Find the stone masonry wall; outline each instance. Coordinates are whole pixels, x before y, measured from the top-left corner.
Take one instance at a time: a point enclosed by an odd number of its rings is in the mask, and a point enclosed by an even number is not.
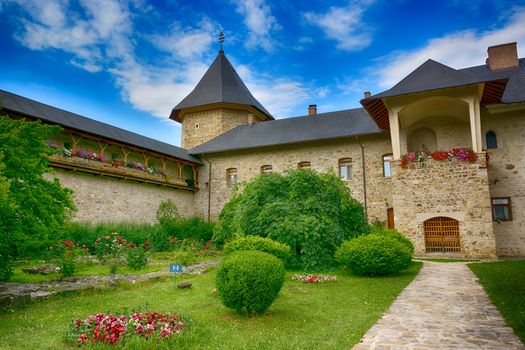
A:
[[[405,234],[414,242],[416,255],[426,255],[423,222],[429,219],[442,216],[452,218],[459,221],[461,252],[461,256],[469,258],[494,258],[496,254],[495,236],[493,232],[487,169],[483,168],[484,158],[473,164],[456,161],[435,161],[431,159],[422,165],[411,163],[408,169],[402,169],[399,165],[393,166],[392,190],[396,228]]]
[[[77,172],[55,169],[52,174],[46,174],[47,178],[55,177],[59,179],[62,185],[74,191],[74,200],[77,210],[74,220],[95,222],[121,221],[154,223],[156,219],[156,211],[161,201],[170,199],[175,202],[181,215],[188,217],[194,215],[193,192],[131,181],[99,176]]]
[[[489,149],[490,159],[488,170],[490,193],[491,197],[511,197],[512,220],[493,224],[496,240],[498,256],[525,256],[525,117],[525,111],[493,115],[483,115],[482,124],[483,140],[487,131],[491,130],[496,133],[498,145],[497,149]]]
[[[248,111],[222,108],[207,110],[188,113],[184,115],[182,123],[182,148],[190,149],[204,143],[221,134],[239,125],[247,123],[248,116]]]
[[[211,218],[216,220],[225,203],[230,199],[231,190],[228,186],[226,171],[230,168],[237,168],[238,176],[238,182],[242,183],[251,179],[260,174],[262,165],[272,165],[274,172],[281,172],[290,168],[297,168],[299,162],[306,161],[311,162],[312,170],[325,171],[329,170],[338,171],[338,160],[342,158],[352,158],[353,172],[353,179],[347,182],[352,196],[362,203],[364,202],[363,179],[361,148],[355,138],[332,141],[323,141],[258,149],[205,155],[212,165],[210,206]],[[390,192],[391,179],[383,176],[382,154],[391,153],[391,144],[389,138],[385,135],[377,136],[361,137],[360,141],[365,149],[365,164],[367,180],[367,186],[368,214],[371,221],[378,220],[386,223],[386,208],[392,203]],[[209,189],[206,185],[209,181],[209,166],[205,160],[205,166],[200,169],[202,189],[196,195],[196,210],[206,217],[208,209],[208,193]]]

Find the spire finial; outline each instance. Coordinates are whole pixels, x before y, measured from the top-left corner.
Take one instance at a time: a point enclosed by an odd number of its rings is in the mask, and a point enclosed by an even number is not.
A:
[[[223,50],[222,45],[224,41],[224,33],[221,31],[218,36],[218,38],[220,45],[220,52],[224,51]]]

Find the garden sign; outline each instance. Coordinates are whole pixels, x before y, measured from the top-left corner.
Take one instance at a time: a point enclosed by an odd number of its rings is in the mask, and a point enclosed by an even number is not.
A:
[[[171,263],[170,262],[169,271],[170,272],[174,273],[174,288],[176,288],[176,274],[178,273],[182,273],[183,271],[183,267],[181,264]]]

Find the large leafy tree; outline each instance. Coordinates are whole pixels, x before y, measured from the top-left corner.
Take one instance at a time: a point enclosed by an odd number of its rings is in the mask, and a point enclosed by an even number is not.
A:
[[[347,187],[333,172],[319,173],[308,170],[291,170],[283,174],[263,174],[244,185],[243,191],[233,195],[232,200],[225,205],[214,233],[215,240],[222,241],[238,236],[253,235],[270,238],[290,246],[295,253],[297,265],[308,270],[325,268],[332,265],[335,251],[343,241],[367,232],[369,228],[361,204],[351,197]]]
[[[44,177],[44,173],[49,172],[48,163],[48,156],[57,151],[47,145],[46,141],[62,129],[57,126],[44,125],[38,121],[32,122],[12,119],[7,116],[0,116],[0,255],[3,260],[17,256],[37,255],[47,245],[49,240],[64,223],[74,208],[70,190],[62,188],[57,178],[49,180]]]

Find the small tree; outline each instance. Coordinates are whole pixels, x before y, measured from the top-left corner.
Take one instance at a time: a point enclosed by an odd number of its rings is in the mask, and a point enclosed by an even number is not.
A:
[[[220,242],[239,236],[252,235],[266,237],[290,246],[295,256],[295,263],[306,269],[320,269],[333,265],[333,255],[343,241],[370,231],[361,204],[350,197],[348,189],[344,184],[333,172],[319,173],[309,170],[291,170],[284,174],[264,174],[247,183],[242,193],[235,194],[230,202],[226,204],[220,216],[220,220],[213,237]]]
[[[49,239],[64,223],[75,208],[71,198],[71,190],[65,189],[60,186],[58,179],[48,180],[43,177],[44,173],[49,172],[48,163],[48,156],[57,151],[46,145],[46,141],[61,129],[57,126],[44,125],[39,122],[27,122],[23,120],[15,120],[5,116],[0,116],[0,188],[0,243],[0,256],[4,259],[8,259],[14,256],[37,255],[48,245]]]

